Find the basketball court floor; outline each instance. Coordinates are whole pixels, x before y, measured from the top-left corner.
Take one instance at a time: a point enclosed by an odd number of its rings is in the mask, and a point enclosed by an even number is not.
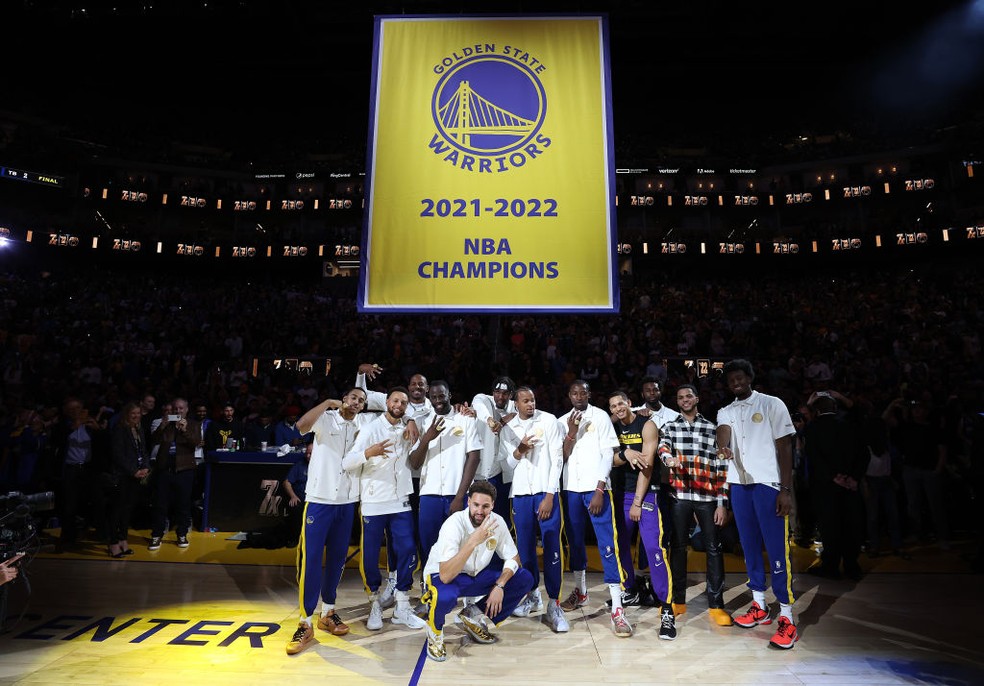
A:
[[[774,650],[767,645],[776,625],[748,629],[719,627],[709,622],[703,591],[703,555],[691,553],[687,613],[678,618],[678,637],[674,642],[657,639],[658,609],[634,606],[627,611],[636,633],[630,638],[615,638],[604,602],[607,596],[596,557],[589,568],[590,603],[570,615],[570,633],[554,635],[537,615],[504,621],[494,645],[475,644],[449,619],[446,630],[449,661],[439,664],[423,658],[424,633],[386,622],[381,632],[365,630],[368,605],[357,569],[350,565],[343,577],[337,608],[352,632],[341,638],[316,630],[316,643],[296,656],[286,656],[284,647],[297,626],[298,600],[293,549],[243,548],[231,533],[193,533],[189,549],[176,548],[172,533],[158,552],[146,551],[147,531],[131,536],[136,555],[116,561],[95,544],[72,553],[40,552],[26,567],[25,578],[8,587],[6,615],[0,639],[0,684],[182,684],[271,684],[312,683],[348,686],[472,683],[548,686],[559,684],[807,684],[812,685],[939,684],[975,686],[984,683],[984,643],[976,633],[982,579],[964,559],[975,551],[973,542],[957,543],[947,552],[931,546],[911,548],[911,560],[889,557],[862,560],[866,573],[859,582],[820,579],[804,572],[817,555],[813,549],[794,548],[795,617],[801,640],[792,650]],[[743,610],[750,601],[741,559],[727,555],[726,609]]]

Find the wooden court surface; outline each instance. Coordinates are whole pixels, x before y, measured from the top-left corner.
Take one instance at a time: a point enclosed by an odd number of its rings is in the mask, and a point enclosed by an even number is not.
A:
[[[424,634],[387,622],[379,633],[364,629],[369,607],[356,569],[345,570],[337,609],[352,629],[344,638],[317,631],[317,642],[297,656],[286,656],[284,647],[297,625],[298,602],[293,549],[243,549],[225,533],[192,533],[190,548],[177,549],[171,533],[159,552],[146,551],[145,531],[130,538],[136,555],[113,561],[96,545],[71,553],[41,552],[26,568],[27,581],[10,586],[6,619],[0,639],[0,684],[254,684],[293,683],[410,685],[424,645]],[[637,633],[627,640],[614,637],[604,602],[608,594],[597,566],[589,571],[590,603],[569,616],[571,632],[555,635],[535,616],[506,620],[494,645],[476,645],[449,620],[445,630],[449,661],[440,664],[424,660],[417,684],[438,684],[486,682],[516,685],[597,684],[976,684],[984,684],[984,644],[974,629],[981,612],[981,579],[963,560],[974,546],[966,542],[944,552],[934,547],[913,548],[911,561],[892,558],[864,559],[866,574],[860,582],[823,580],[803,573],[816,556],[813,550],[794,548],[795,615],[801,638],[795,648],[784,652],[767,646],[775,625],[745,629],[710,624],[703,592],[702,555],[691,554],[687,613],[678,619],[679,638],[672,642],[657,640],[658,610],[634,606],[627,613]],[[727,557],[726,609],[743,610],[750,601],[738,557]]]

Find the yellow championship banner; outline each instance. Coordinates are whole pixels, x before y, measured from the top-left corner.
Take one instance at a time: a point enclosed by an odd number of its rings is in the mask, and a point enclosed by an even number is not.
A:
[[[532,312],[613,313],[618,311],[613,141],[607,16],[376,16],[375,23],[369,153],[358,305],[360,312]]]

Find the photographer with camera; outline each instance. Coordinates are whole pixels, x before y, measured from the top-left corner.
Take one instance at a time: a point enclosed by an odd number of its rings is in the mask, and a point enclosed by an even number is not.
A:
[[[171,414],[167,415],[154,432],[151,440],[159,446],[154,469],[152,527],[151,540],[147,550],[154,551],[160,548],[165,531],[165,524],[169,510],[172,506],[177,537],[176,543],[179,548],[186,548],[190,544],[187,537],[191,524],[192,494],[196,466],[195,451],[201,440],[201,426],[197,420],[187,418],[188,402],[183,398],[175,398],[171,403]]]

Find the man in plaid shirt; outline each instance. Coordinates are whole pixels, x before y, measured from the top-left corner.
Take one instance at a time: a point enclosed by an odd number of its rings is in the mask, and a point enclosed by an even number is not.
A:
[[[672,508],[672,540],[670,551],[674,615],[683,614],[686,610],[687,551],[690,527],[696,517],[706,550],[706,588],[710,618],[720,626],[731,626],[732,618],[724,608],[723,592],[725,579],[722,547],[716,527],[726,525],[728,515],[727,462],[716,455],[716,426],[698,412],[699,395],[692,384],[678,386],[676,397],[679,416],[663,425],[659,451],[663,464],[670,468],[669,481],[675,492]]]

